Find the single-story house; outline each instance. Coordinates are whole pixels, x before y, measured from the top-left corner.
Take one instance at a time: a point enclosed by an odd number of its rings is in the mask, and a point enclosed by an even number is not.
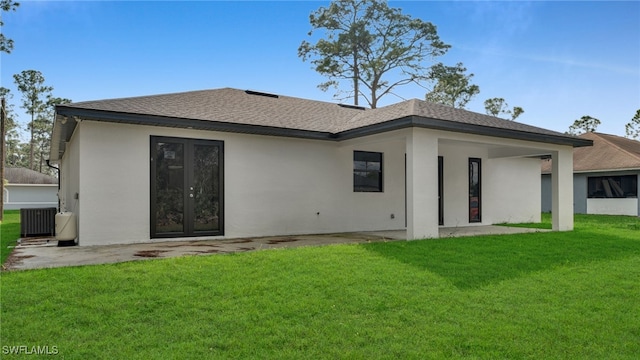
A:
[[[9,167],[5,168],[4,179],[6,182],[3,187],[3,203],[5,210],[14,210],[26,208],[46,208],[58,206],[58,182],[56,178],[30,169]]]
[[[574,149],[573,182],[574,196],[574,212],[580,214],[602,214],[640,216],[640,202],[637,197],[640,192],[640,142],[635,140],[608,134],[589,132],[579,136],[580,138],[593,141],[593,147],[582,147]],[[548,212],[552,210],[551,179],[552,160],[543,160],[542,167],[542,212]]]
[[[60,164],[61,210],[76,213],[78,222],[78,241],[80,245],[147,242],[159,239],[208,239],[366,231],[406,230],[407,239],[438,238],[440,226],[457,227],[511,222],[540,221],[540,157],[550,156],[555,160],[553,188],[553,230],[573,230],[573,207],[572,168],[574,147],[591,145],[591,141],[511,121],[415,99],[375,109],[227,88],[220,89],[74,103],[57,106],[51,146],[51,162]]]

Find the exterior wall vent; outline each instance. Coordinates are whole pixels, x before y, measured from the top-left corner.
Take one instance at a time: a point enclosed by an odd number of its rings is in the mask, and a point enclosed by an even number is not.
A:
[[[345,104],[336,104],[339,106],[345,108],[360,110],[366,110],[366,108],[361,106]]]
[[[267,97],[274,98],[279,98],[279,95],[268,93],[261,92],[249,90],[246,90],[245,93],[250,95],[254,95]]]
[[[58,210],[54,207],[52,208],[26,208],[20,209],[21,221],[21,237],[50,236],[55,236],[55,216]]]

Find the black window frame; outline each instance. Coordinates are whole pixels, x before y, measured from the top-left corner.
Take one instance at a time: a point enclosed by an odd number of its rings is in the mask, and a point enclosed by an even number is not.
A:
[[[468,176],[469,186],[469,223],[478,223],[482,222],[482,173],[481,158],[469,158],[468,160],[469,178]],[[477,189],[474,189],[473,178],[473,167],[472,167],[474,163],[477,163],[477,170],[478,174],[477,185]],[[475,198],[477,205],[477,219],[472,214],[472,204]]]
[[[592,199],[613,199],[638,198],[638,175],[631,174],[629,175],[614,175],[592,176],[587,177],[587,198]]]
[[[354,150],[353,155],[353,192],[370,192],[379,193],[384,192],[383,183],[383,176],[384,172],[383,163],[384,156],[382,152],[375,152]],[[357,181],[363,177],[356,173],[366,173],[365,178],[376,178],[378,183],[374,186],[368,186],[361,181]],[[369,168],[368,163],[379,163],[378,169],[373,168]],[[358,168],[356,162],[365,162],[365,169]]]

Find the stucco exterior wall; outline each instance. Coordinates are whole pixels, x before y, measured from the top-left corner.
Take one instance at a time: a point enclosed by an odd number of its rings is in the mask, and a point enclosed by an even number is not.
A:
[[[225,235],[218,238],[405,229],[406,223],[413,221],[418,236],[437,234],[437,156],[444,156],[444,226],[450,227],[512,222],[539,221],[541,202],[539,162],[524,155],[539,153],[541,144],[482,136],[418,129],[405,129],[339,142],[306,140],[302,139],[89,121],[82,121],[78,125],[62,160],[62,208],[78,213],[79,245],[150,242],[150,136],[163,136],[224,141]],[[383,193],[366,193],[353,191],[353,150],[383,152]],[[468,217],[468,161],[469,157],[482,158],[482,223],[470,223]],[[412,153],[410,160],[415,169],[405,169],[405,156]],[[407,206],[413,206],[410,212],[412,219],[407,219]],[[404,187],[408,178],[412,180],[411,189]],[[405,192],[413,199],[407,204]],[[554,150],[554,146],[548,146],[544,151]]]
[[[488,179],[492,176],[486,171],[487,163],[487,149],[481,145],[463,144],[440,144],[439,149],[439,156],[443,156],[443,186],[444,208],[444,227],[451,227],[475,225],[480,225],[488,222],[486,204]],[[469,224],[469,171],[468,160],[472,157],[481,159],[481,223]]]
[[[440,145],[439,155],[443,156],[444,190],[445,207],[444,212],[444,227],[483,225],[500,223],[540,222],[540,193],[539,160],[526,158],[489,158],[488,147],[483,145],[471,143],[466,145],[445,143]],[[469,223],[468,166],[468,158],[481,158],[482,190],[481,201],[482,223]]]
[[[15,210],[23,208],[31,208],[54,207],[58,207],[57,184],[8,184],[4,186],[4,209],[9,210]]]
[[[587,174],[574,174],[573,178],[574,188],[574,213],[581,214],[588,214],[587,199],[588,187]]]
[[[225,173],[225,238],[330,232],[404,229],[404,140],[383,141],[379,138],[338,145],[332,142],[168,128],[83,121],[79,126],[82,132],[80,143],[79,177],[81,181],[79,199],[82,209],[80,224],[80,245],[145,242],[150,240],[150,166],[150,136],[170,136],[224,141]],[[383,152],[384,182],[384,193],[353,193],[353,154],[354,150]]]
[[[625,215],[632,216],[638,216],[638,198],[625,198],[623,199],[587,199],[587,214]]]
[[[486,183],[485,202],[487,221],[492,224],[503,223],[540,222],[541,194],[539,159],[523,158],[504,158],[500,159],[489,159],[486,169]]]

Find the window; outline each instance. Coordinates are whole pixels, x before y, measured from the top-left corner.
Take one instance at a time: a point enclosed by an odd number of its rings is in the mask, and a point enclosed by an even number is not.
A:
[[[477,158],[469,158],[469,222],[481,222],[481,159]]]
[[[590,177],[588,179],[588,198],[637,198],[638,194],[637,175],[629,175],[625,176],[612,176]]]
[[[383,189],[382,184],[382,153],[358,151],[354,151],[354,192],[382,192]]]

